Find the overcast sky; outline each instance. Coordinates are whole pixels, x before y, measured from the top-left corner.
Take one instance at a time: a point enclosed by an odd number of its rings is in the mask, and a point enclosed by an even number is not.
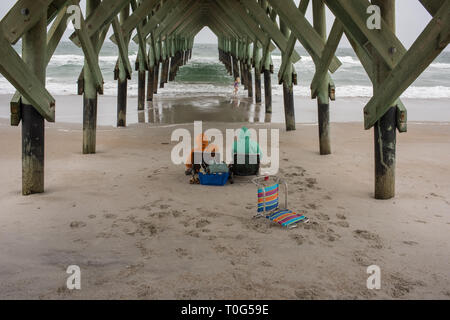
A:
[[[400,40],[404,43],[405,47],[409,48],[413,42],[426,26],[431,19],[431,17],[419,2],[418,0],[397,0],[397,33]],[[198,35],[196,38],[196,43],[216,43],[217,39],[213,33],[208,28],[204,28]],[[0,0],[0,17],[3,17],[14,4],[16,0]],[[331,28],[334,18],[330,12],[328,12],[328,28]],[[310,4],[307,15],[308,20],[312,21],[311,14],[311,6]],[[349,47],[347,40],[343,40],[340,46]],[[83,8],[84,6],[84,0],[81,1]],[[70,32],[66,32],[66,38],[69,33]],[[294,0],[297,4],[299,0]]]

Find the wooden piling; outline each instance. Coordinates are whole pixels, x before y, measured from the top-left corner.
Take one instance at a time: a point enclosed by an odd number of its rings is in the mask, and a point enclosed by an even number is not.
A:
[[[257,43],[254,43],[253,54],[254,67],[255,79],[255,102],[257,103],[261,103],[262,101],[261,80],[261,59],[262,59],[260,50],[257,45]]]
[[[169,66],[170,63],[168,58],[167,58],[163,61],[162,65],[162,69],[160,83],[160,88],[164,88],[165,84],[168,80],[168,76]]]
[[[291,131],[296,130],[294,102],[293,87],[292,81],[289,85],[288,81],[284,81],[283,84],[283,91],[284,105],[285,115],[286,129],[287,131]]]
[[[138,110],[144,110],[145,108],[146,94],[145,96],[146,86],[146,78],[145,59],[139,50],[138,57],[139,61],[138,72]]]
[[[265,68],[264,71],[264,80],[265,100],[265,107],[266,113],[272,113],[272,91],[271,76],[271,72]]]
[[[153,67],[149,67],[148,73],[147,84],[147,101],[153,101],[154,89],[153,90],[154,78],[153,80],[154,74],[154,65]]]
[[[126,127],[127,100],[128,76],[125,65],[125,62],[119,57],[119,67],[118,84],[117,107],[117,127]],[[129,16],[129,4],[120,12],[120,19],[122,25]],[[129,43],[128,34],[125,39],[127,44]]]
[[[23,97],[22,104],[22,187],[22,191],[23,195],[29,195],[44,192],[44,164],[45,142],[45,126],[44,119],[34,107]],[[47,8],[43,7],[41,12],[33,13],[42,16],[31,29],[25,33],[22,39],[22,56],[23,60],[43,84],[45,84],[46,70],[47,17]]]
[[[320,151],[320,155],[327,155],[331,154],[330,130],[329,107],[329,76],[327,75],[320,85],[317,93],[318,113],[318,120]],[[325,7],[323,0],[313,0],[313,19],[314,27],[317,32],[323,39],[325,43],[327,39]]]
[[[253,98],[253,83],[252,70],[251,72],[252,66],[247,64],[247,69],[246,67],[247,73],[247,80],[248,96],[249,98]]]
[[[374,128],[375,168],[375,199],[392,199],[395,195],[395,176],[396,154],[396,109],[393,105],[375,125]],[[395,0],[372,0],[372,4],[380,6],[381,14],[388,28],[395,33]],[[374,94],[377,94],[377,88],[388,75],[390,71],[386,67],[381,57],[376,55],[374,60],[376,63],[374,66],[374,71],[376,75],[376,83],[374,83]]]
[[[285,72],[283,76],[283,90],[284,106],[285,114],[286,130],[291,131],[296,130],[295,115],[294,97],[293,90],[293,65],[291,61],[288,61],[287,66]],[[288,29],[286,24],[280,19],[280,29],[286,38],[289,38],[290,34],[290,30]],[[290,57],[282,57],[285,59],[290,59]]]
[[[138,110],[144,110],[145,108],[145,103],[146,97],[145,93],[146,79],[146,71],[144,70],[139,70],[138,75]]]
[[[155,94],[159,93],[158,92],[159,79],[160,69],[160,65],[161,63],[158,58],[155,64],[153,77],[154,83],[153,87],[154,93]]]
[[[233,69],[233,74],[235,81],[238,77],[240,78],[239,62],[236,56],[233,55],[232,57]]]
[[[86,59],[85,58],[83,72],[82,74],[84,87],[83,92],[83,148],[82,150],[83,154],[96,154],[96,138],[97,116],[97,112],[98,94],[95,82],[93,76]],[[86,16],[88,17],[98,6],[102,2],[99,0],[86,0]],[[93,46],[98,46],[98,33],[96,33],[91,39]]]

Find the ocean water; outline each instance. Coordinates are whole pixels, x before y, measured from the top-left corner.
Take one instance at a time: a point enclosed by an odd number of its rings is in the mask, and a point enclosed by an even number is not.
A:
[[[233,79],[226,72],[224,67],[218,60],[217,46],[213,44],[196,44],[193,51],[193,58],[188,65],[181,68],[175,82],[171,82],[163,89],[159,90],[158,96],[163,97],[186,96],[229,96],[232,91]],[[70,42],[62,42],[56,51],[47,69],[47,87],[52,95],[75,95],[77,78],[83,66],[84,60],[81,49],[75,46]],[[332,76],[336,86],[336,97],[372,97],[372,86],[363,68],[352,49],[343,48],[338,50],[337,55],[343,64]],[[450,98],[450,52],[443,52],[403,95],[404,98],[417,99],[435,99]],[[102,49],[99,60],[105,83],[105,95],[116,95],[116,83],[113,79],[113,71],[116,63],[118,51],[113,43],[107,42]],[[298,86],[295,86],[294,95],[304,97],[310,97],[310,91],[309,86],[314,75],[315,67],[312,60],[303,48],[296,48],[302,58],[295,66],[298,76]],[[281,54],[277,49],[272,56],[275,70],[272,81],[274,95],[282,95],[282,87],[278,85],[277,76],[281,61]],[[12,94],[16,90],[0,75],[0,94]],[[129,96],[137,96],[137,78],[134,72],[132,79],[129,83]],[[130,61],[134,67],[138,49],[133,42],[130,47]],[[20,45],[15,49],[20,51]]]

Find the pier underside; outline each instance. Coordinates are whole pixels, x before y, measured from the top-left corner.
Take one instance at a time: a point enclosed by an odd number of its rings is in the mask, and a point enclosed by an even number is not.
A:
[[[80,75],[74,75],[74,81],[78,81],[78,94],[83,96],[83,154],[96,154],[97,115],[98,95],[103,95],[104,79],[98,62],[100,51],[110,29],[114,32],[110,38],[117,46],[118,57],[114,72],[117,83],[117,127],[127,126],[127,84],[133,75],[138,77],[139,90],[137,108],[143,110],[147,101],[152,101],[165,84],[176,79],[179,69],[191,60],[195,35],[206,26],[218,37],[219,59],[234,78],[240,77],[249,97],[260,103],[264,102],[266,113],[272,113],[271,76],[273,72],[271,53],[277,48],[282,52],[282,62],[278,76],[279,83],[283,85],[286,131],[296,130],[293,93],[298,77],[294,64],[301,58],[294,48],[298,41],[313,59],[316,69],[311,85],[311,98],[317,100],[320,156],[332,153],[329,105],[337,96],[332,74],[342,65],[335,53],[344,34],[350,42],[373,85],[373,96],[363,109],[365,130],[374,130],[375,170],[375,199],[389,199],[395,196],[396,132],[407,132],[407,110],[400,97],[403,93],[448,45],[450,36],[450,0],[418,0],[433,18],[408,51],[396,36],[395,23],[395,0],[301,0],[298,5],[291,0],[86,0],[86,8],[82,12],[79,0],[18,0],[0,23],[0,73],[18,90],[11,101],[11,126],[22,126],[22,193],[26,195],[44,192],[44,165],[45,121],[54,122],[58,104],[45,87],[46,68],[66,29],[68,20],[73,22],[75,30],[69,39],[84,51],[85,63]],[[139,45],[139,52],[133,68],[127,52],[131,41]],[[336,16],[331,30],[327,35],[325,11],[327,7]],[[12,46],[22,40],[22,56],[18,55]],[[305,16],[308,6],[312,6],[313,22],[309,21]],[[264,96],[261,90],[264,80]]]

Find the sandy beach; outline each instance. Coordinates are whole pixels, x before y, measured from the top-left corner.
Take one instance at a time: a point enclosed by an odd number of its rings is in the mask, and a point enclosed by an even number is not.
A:
[[[0,178],[0,299],[336,299],[450,299],[450,126],[447,122],[409,123],[409,133],[398,135],[397,154],[397,197],[384,202],[373,199],[373,131],[363,131],[363,123],[335,121],[332,125],[332,155],[323,157],[318,155],[318,137],[316,124],[298,123],[296,132],[285,132],[283,124],[246,118],[249,113],[238,111],[229,118],[214,121],[205,116],[203,128],[236,129],[245,124],[252,128],[280,128],[280,173],[289,183],[289,205],[292,209],[305,212],[312,222],[292,230],[284,230],[265,221],[252,219],[256,209],[256,189],[249,178],[236,178],[235,184],[216,188],[190,184],[183,167],[172,164],[169,153],[176,144],[169,139],[175,128],[194,129],[190,117],[174,121],[151,121],[156,112],[156,107],[136,116],[146,123],[133,123],[123,130],[108,126],[99,126],[97,134],[97,155],[81,155],[82,125],[58,120],[57,124],[46,124],[46,193],[27,197],[21,196],[21,128],[10,127],[8,119],[0,119]],[[82,290],[69,291],[66,287],[68,265],[77,265],[81,267]],[[367,290],[368,265],[378,265],[381,269],[381,290]],[[73,97],[58,105],[57,109],[82,108],[81,103],[74,105],[69,102],[79,97]],[[161,99],[161,104],[187,105],[192,101]],[[129,100],[130,109],[135,110],[134,99]],[[176,113],[165,109],[164,115]],[[226,107],[219,96],[219,104]]]

